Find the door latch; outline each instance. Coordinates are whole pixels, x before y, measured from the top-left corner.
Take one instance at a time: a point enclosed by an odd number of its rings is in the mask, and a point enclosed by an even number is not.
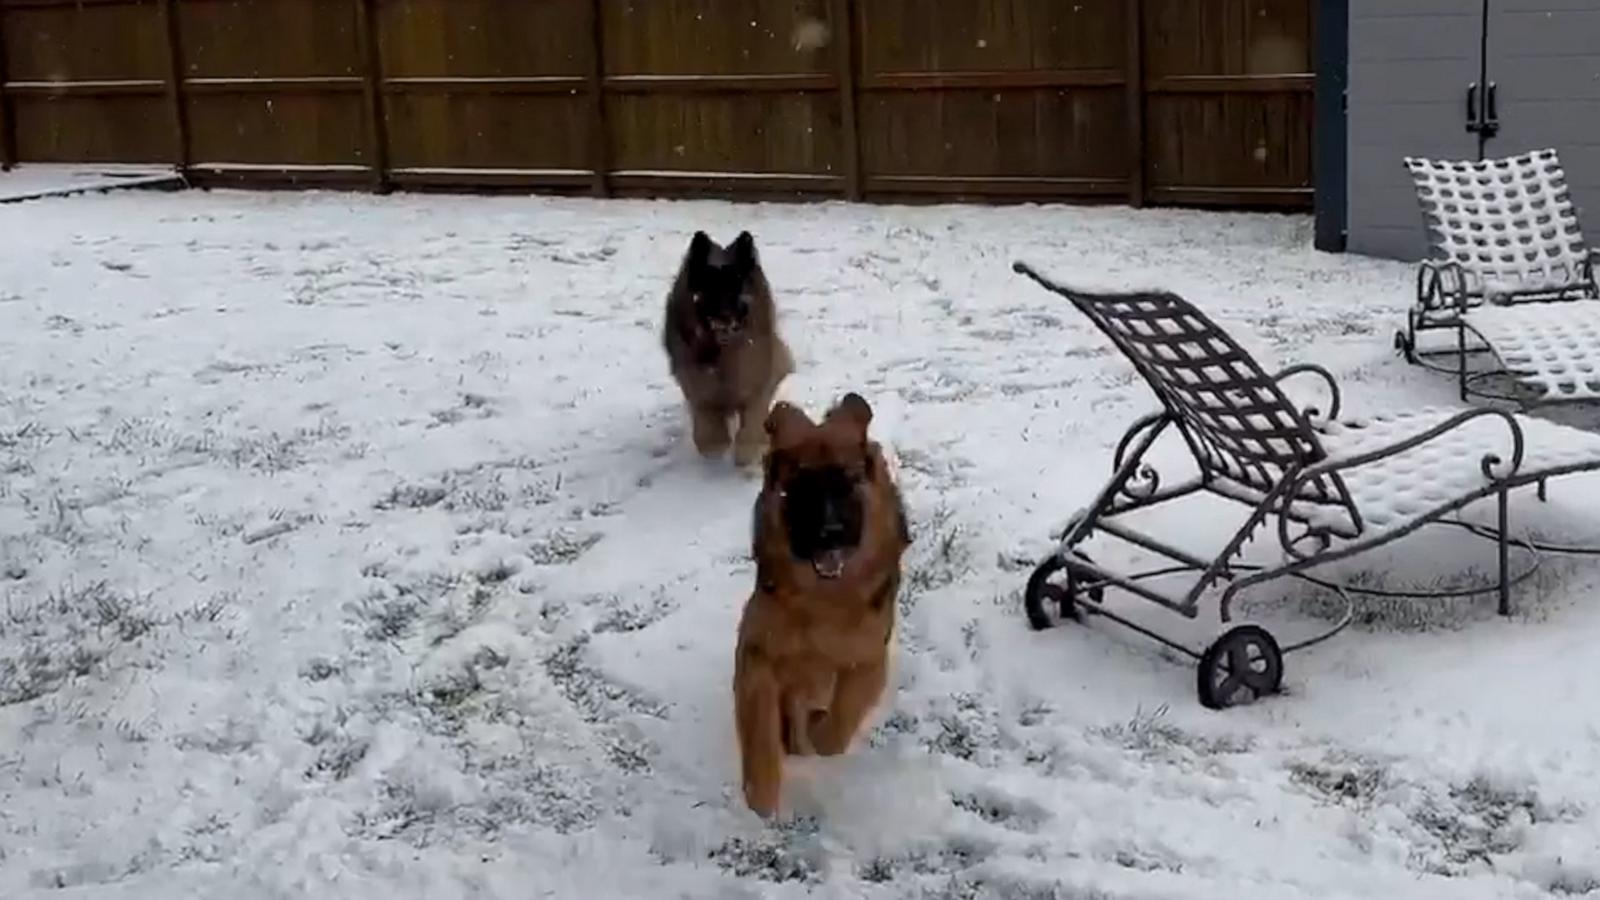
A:
[[[1500,126],[1497,113],[1497,83],[1491,81],[1481,92],[1478,82],[1473,82],[1468,85],[1466,97],[1466,131],[1486,138],[1492,137],[1498,133]]]

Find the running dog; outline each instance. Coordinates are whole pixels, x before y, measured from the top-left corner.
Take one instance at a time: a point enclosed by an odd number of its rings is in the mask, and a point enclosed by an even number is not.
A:
[[[777,402],[764,422],[771,443],[763,464],[764,482],[754,506],[752,544],[757,567],[755,588],[747,600],[738,630],[733,687],[744,796],[749,807],[764,818],[774,815],[779,806],[784,755],[836,755],[844,752],[885,689],[903,555],[910,543],[903,503],[882,447],[867,434],[873,411],[863,397],[850,392],[818,424],[789,402]]]
[[[728,248],[720,247],[703,231],[695,232],[666,301],[662,340],[671,372],[684,397],[691,416],[694,445],[704,457],[718,457],[733,444],[734,462],[740,467],[758,462],[767,440],[762,426],[778,386],[794,369],[792,354],[779,334],[776,307],[750,232],[742,231]],[[730,435],[730,420],[738,421]]]

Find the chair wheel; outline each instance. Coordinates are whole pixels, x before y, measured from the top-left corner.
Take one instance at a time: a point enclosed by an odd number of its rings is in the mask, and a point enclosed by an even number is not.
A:
[[[1397,330],[1394,336],[1394,348],[1401,353],[1408,363],[1416,363],[1415,348],[1415,341],[1403,330]]]
[[[1208,647],[1200,660],[1197,676],[1198,693],[1201,704],[1207,708],[1217,710],[1248,703],[1281,690],[1283,671],[1283,655],[1277,642],[1266,630],[1254,625],[1241,625],[1227,631]]]
[[[1047,630],[1058,621],[1067,620],[1077,621],[1081,619],[1076,598],[1079,577],[1073,566],[1059,554],[1054,554],[1037,566],[1028,580],[1024,594],[1024,608],[1030,624],[1034,630]],[[1097,585],[1089,589],[1088,595],[1093,602],[1098,603],[1103,599],[1103,588]],[[1050,580],[1059,573],[1065,573],[1064,584]]]
[[[1076,618],[1070,589],[1051,583],[1049,579],[1058,572],[1066,570],[1064,560],[1057,554],[1053,554],[1037,566],[1029,577],[1024,593],[1024,609],[1031,627],[1036,631],[1045,630],[1053,626],[1054,622],[1051,614],[1046,608],[1047,603],[1055,605],[1060,619]],[[1070,572],[1068,578],[1070,586]]]

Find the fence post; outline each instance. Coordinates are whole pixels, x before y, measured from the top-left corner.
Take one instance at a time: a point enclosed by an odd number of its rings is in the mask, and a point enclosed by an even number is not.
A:
[[[14,119],[11,114],[10,103],[4,89],[8,79],[9,70],[4,47],[4,24],[5,8],[0,5],[0,171],[9,171],[16,162],[16,149],[14,127]]]
[[[1349,0],[1318,0],[1313,20],[1315,77],[1313,125],[1314,247],[1325,252],[1344,252],[1347,240],[1348,194],[1348,124],[1345,104],[1348,79]]]
[[[180,175],[187,175],[191,160],[189,156],[188,123],[182,88],[184,73],[182,57],[180,29],[176,6],[177,0],[161,0],[160,7],[168,66],[166,89],[171,119],[173,149],[172,159]]]
[[[384,120],[382,71],[374,5],[377,0],[355,0],[363,69],[363,109],[372,181],[372,190],[377,193],[385,193],[389,190],[387,132]]]
[[[1145,204],[1145,181],[1146,151],[1144,131],[1145,109],[1143,21],[1143,0],[1125,0],[1125,82],[1126,88],[1125,103],[1127,111],[1129,173],[1128,178],[1128,203],[1135,208]]]
[[[589,109],[589,154],[592,173],[592,192],[595,197],[610,196],[609,173],[609,134],[606,113],[603,0],[587,0],[583,4],[589,16],[590,54],[587,74]]]
[[[856,0],[832,0],[830,16],[833,22],[835,54],[841,116],[841,136],[847,199],[859,202],[864,196],[858,123],[858,103],[856,77]]]

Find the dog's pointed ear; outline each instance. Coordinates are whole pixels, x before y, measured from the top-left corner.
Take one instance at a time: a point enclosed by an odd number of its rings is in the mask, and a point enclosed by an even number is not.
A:
[[[866,400],[855,392],[849,392],[829,412],[827,419],[831,421],[838,421],[847,423],[860,431],[863,440],[865,440],[867,429],[873,417],[872,409]]]
[[[691,239],[686,256],[686,262],[693,267],[704,266],[714,246],[714,242],[704,230],[697,230]]]
[[[758,265],[757,252],[753,236],[747,231],[741,231],[729,248],[733,263],[740,272],[746,274],[753,270]]]
[[[815,425],[801,409],[786,401],[779,401],[772,406],[765,421],[764,426],[774,448],[780,447],[791,443],[794,436]]]

